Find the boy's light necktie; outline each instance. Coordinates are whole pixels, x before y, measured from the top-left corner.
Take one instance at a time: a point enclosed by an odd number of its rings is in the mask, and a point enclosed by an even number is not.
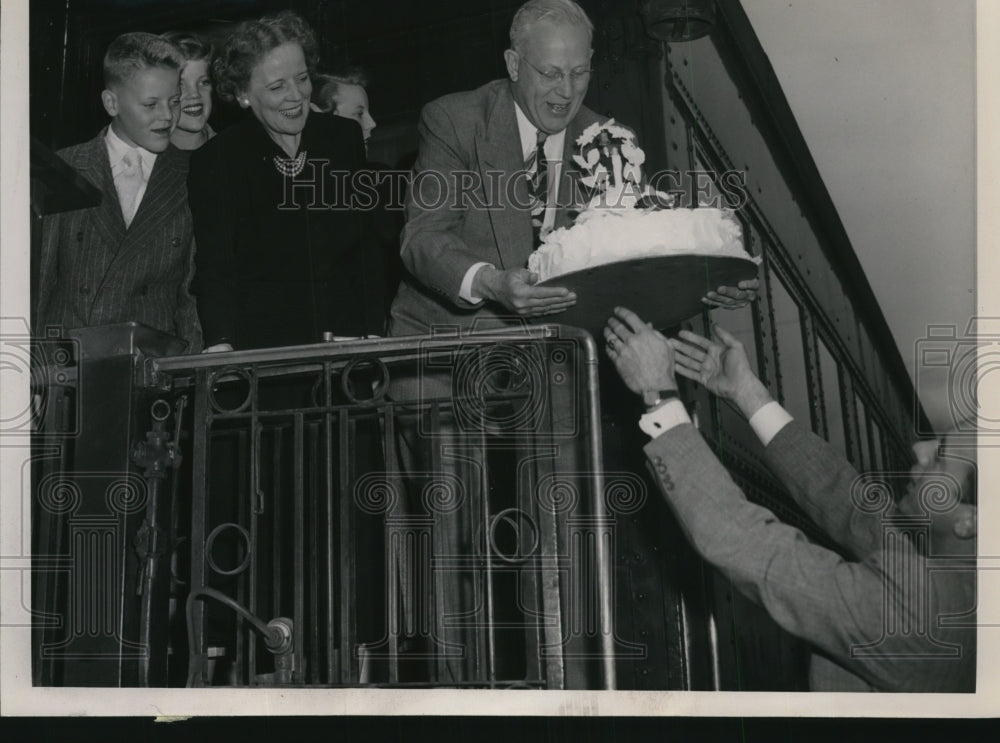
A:
[[[122,162],[125,166],[118,177],[117,187],[125,225],[129,226],[137,210],[138,204],[138,195],[143,183],[143,172],[142,159],[136,149],[130,149],[122,156]]]

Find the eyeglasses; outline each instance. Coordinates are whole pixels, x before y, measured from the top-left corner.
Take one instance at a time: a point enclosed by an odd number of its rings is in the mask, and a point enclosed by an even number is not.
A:
[[[562,84],[568,74],[559,69],[543,70],[538,67],[529,60],[522,53],[518,52],[519,57],[524,61],[543,78],[546,84],[554,86]],[[593,71],[591,68],[577,68],[568,73],[570,79],[572,83],[576,84],[587,80]]]

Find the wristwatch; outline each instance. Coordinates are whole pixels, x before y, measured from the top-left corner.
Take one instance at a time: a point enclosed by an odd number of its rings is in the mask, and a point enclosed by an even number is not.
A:
[[[681,399],[677,389],[668,389],[664,390],[643,392],[642,398],[648,412],[653,410],[659,407],[666,402],[673,399]]]

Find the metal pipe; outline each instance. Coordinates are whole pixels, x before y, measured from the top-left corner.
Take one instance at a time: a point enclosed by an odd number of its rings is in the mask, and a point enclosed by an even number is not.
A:
[[[346,411],[340,411],[338,419],[338,431],[339,519],[339,533],[338,537],[339,553],[340,620],[341,682],[347,683],[353,680],[353,672],[356,660],[351,656],[352,640],[356,635],[353,626],[353,585],[349,577],[351,562],[351,554],[350,545],[351,535],[349,514],[352,505],[349,495],[350,484],[349,459],[349,437],[348,416]]]
[[[248,665],[244,661],[247,654],[247,641],[242,624],[242,619],[238,614],[236,622],[236,638],[233,668],[233,673],[244,683],[248,685],[252,682]],[[253,523],[248,514],[254,510],[247,504],[247,493],[243,478],[238,478],[236,503],[237,507],[237,523]],[[252,594],[255,583],[255,575],[251,566],[250,581],[241,576],[237,578],[237,599],[241,605],[248,603],[247,592],[249,591],[252,610]],[[247,472],[247,461],[249,446],[245,432],[241,431],[238,452],[238,473]],[[252,567],[257,546],[251,535],[247,547],[249,551],[248,560]],[[258,463],[258,452],[254,450],[249,452],[254,463]]]
[[[208,407],[209,374],[206,370],[197,373],[197,383],[193,414],[194,427],[192,469],[191,544],[191,575],[190,588],[192,592],[206,586],[206,575],[205,554],[207,511],[208,506],[207,467],[210,445],[211,412]],[[204,607],[200,603],[188,625],[188,641],[191,657],[201,657],[204,650]],[[203,669],[189,668],[189,682],[197,672],[199,685],[205,684]]]
[[[333,457],[333,439],[334,433],[332,416],[328,411],[323,418],[325,433],[324,461],[325,477],[325,560],[327,591],[326,599],[326,650],[327,682],[332,684],[340,680],[340,671],[338,661],[337,636],[335,619],[336,605],[336,571],[334,527],[333,522],[335,495]],[[323,373],[324,404],[330,406],[332,402],[331,377],[332,370],[327,363]]]
[[[396,360],[415,359],[429,351],[451,348],[457,345],[485,345],[493,343],[508,343],[514,340],[544,340],[559,338],[590,336],[584,330],[568,326],[544,325],[529,327],[518,327],[464,335],[460,337],[438,336],[410,336],[294,346],[155,358],[148,360],[150,370],[154,373],[174,374],[202,369],[216,369],[233,366],[280,364],[297,361],[312,362],[317,371],[323,361],[342,360],[347,364],[361,355],[380,356],[394,356]],[[267,370],[260,368],[262,374]]]
[[[261,526],[258,514],[263,512],[262,503],[260,508],[249,508],[249,515],[250,553],[249,558],[249,606],[252,613],[260,610],[259,604],[258,588],[261,583],[258,576],[259,564],[258,557],[261,545]],[[257,652],[255,635],[250,634],[247,653],[248,663],[247,676],[250,683],[256,678],[257,672],[256,656]],[[251,451],[251,455],[256,462],[256,472],[260,471],[262,457],[258,430],[258,435]],[[252,484],[253,492],[257,493],[260,489],[259,481]],[[243,449],[241,445],[239,456],[243,457]],[[278,612],[278,607],[274,607],[274,611]]]
[[[612,561],[607,541],[603,537],[608,528],[605,516],[603,499],[604,483],[597,350],[593,338],[584,332],[583,344],[586,351],[587,381],[587,392],[590,403],[590,445],[593,455],[594,515],[598,534],[602,535],[596,542],[601,641],[601,649],[603,664],[602,673],[605,689],[612,690],[616,688],[614,657],[614,612],[611,582],[613,578]]]
[[[487,645],[487,661],[486,678],[491,682],[496,681],[497,648],[493,564],[493,546],[490,538],[491,504],[489,482],[490,459],[487,455],[485,436],[485,426],[481,426],[479,430],[482,455],[481,478],[480,486],[482,497],[481,527],[484,535],[483,546],[483,551],[485,558],[485,582],[487,609],[486,635]]]
[[[283,459],[282,455],[284,431],[281,427],[273,428],[272,460],[273,464],[271,490],[272,494],[271,503],[271,557],[273,606],[276,613],[282,613],[284,609],[282,602],[284,592],[282,574],[284,563],[281,546],[282,524],[285,517],[284,497],[282,485]]]
[[[293,544],[294,558],[294,612],[293,621],[295,626],[302,627],[305,621],[304,594],[305,573],[304,556],[304,541],[303,537],[305,513],[304,474],[303,415],[299,413],[294,416],[294,536]],[[304,637],[301,631],[295,633],[295,658],[294,683],[304,683],[303,670],[305,658]]]
[[[317,466],[319,459],[319,449],[320,421],[310,421],[307,433],[308,448],[310,455],[310,466],[308,470],[308,485],[306,497],[308,502],[308,511],[311,516],[307,521],[308,535],[310,589],[309,598],[309,624],[307,628],[310,640],[309,655],[309,663],[305,671],[308,675],[310,683],[319,683],[320,663],[320,629],[322,625],[319,612],[320,606],[320,585],[319,534],[322,520],[314,517],[320,513],[319,504],[320,499]],[[330,549],[328,544],[326,551]]]
[[[389,530],[383,525],[383,546],[385,558],[384,574],[386,595],[386,634],[388,642],[389,662],[389,683],[399,683],[399,633],[397,623],[399,618],[398,609],[399,588],[391,577],[397,574],[393,567],[397,557],[390,543]],[[398,460],[394,453],[396,444],[395,431],[395,423],[396,407],[391,405],[379,412],[384,422],[383,435],[383,448],[386,455],[386,469],[391,472],[395,481],[399,483],[402,492],[401,477],[398,468]],[[385,523],[395,516],[392,506],[385,511]]]

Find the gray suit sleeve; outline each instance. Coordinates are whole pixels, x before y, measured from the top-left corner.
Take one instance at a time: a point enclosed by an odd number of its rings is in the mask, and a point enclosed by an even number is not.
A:
[[[881,546],[882,513],[875,514],[858,509],[852,499],[852,493],[863,485],[856,470],[828,443],[803,426],[794,421],[780,430],[765,449],[765,461],[797,503],[822,530],[855,559],[862,559]]]
[[[884,575],[876,552],[868,562],[848,562],[834,552],[809,541],[801,531],[780,521],[769,509],[750,503],[693,427],[686,424],[669,430],[644,447],[655,477],[693,547],[702,557],[729,577],[739,591],[764,607],[775,621],[787,631],[822,648],[877,685],[887,683],[878,669],[851,660],[851,647],[876,642],[882,633]]]
[[[462,281],[473,264],[484,260],[482,251],[478,252],[462,236],[468,205],[463,205],[458,182],[461,173],[471,173],[473,168],[470,155],[461,151],[460,138],[453,121],[443,106],[432,102],[424,108],[418,125],[419,153],[406,207],[407,221],[402,237],[401,258],[408,271],[424,285],[462,309],[471,306],[458,296]]]

